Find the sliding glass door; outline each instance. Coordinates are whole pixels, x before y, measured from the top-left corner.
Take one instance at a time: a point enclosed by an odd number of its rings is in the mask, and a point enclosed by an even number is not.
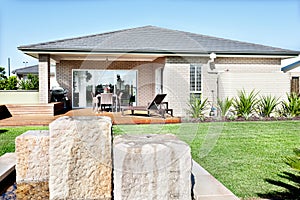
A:
[[[112,93],[116,96],[121,96],[121,106],[130,105],[128,104],[136,105],[137,85],[137,70],[88,70],[74,69],[72,73],[73,75],[73,97],[72,102],[73,108],[77,108],[92,107],[92,97],[102,93]]]

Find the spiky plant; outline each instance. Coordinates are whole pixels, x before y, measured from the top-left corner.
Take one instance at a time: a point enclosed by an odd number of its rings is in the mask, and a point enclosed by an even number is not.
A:
[[[300,148],[295,148],[293,151],[295,155],[296,156],[291,156],[286,158],[285,161],[285,163],[289,165],[292,168],[296,170],[300,171]]]
[[[217,101],[218,107],[220,114],[221,117],[224,118],[225,118],[228,113],[228,112],[231,107],[233,103],[233,99],[231,97],[230,100],[227,96],[224,100],[218,99]]]
[[[261,96],[260,100],[258,104],[259,114],[263,117],[270,117],[270,115],[274,112],[276,107],[278,106],[280,102],[279,103],[279,98],[277,98],[271,95],[266,95],[268,96]]]
[[[204,111],[206,110],[207,106],[207,98],[203,100],[202,100],[201,96],[198,98],[193,95],[192,95],[189,103],[188,104],[189,110],[188,108],[188,113],[191,114],[192,118],[204,119]]]
[[[234,98],[233,103],[236,113],[238,117],[242,117],[248,120],[252,115],[254,113],[258,103],[259,103],[259,100],[257,99],[258,91],[256,94],[255,90],[253,90],[248,94],[247,95],[244,89],[240,91],[238,91],[238,95],[237,98]]]
[[[300,116],[300,97],[295,93],[291,93],[289,96],[287,93],[287,101],[282,101],[282,107],[280,111],[281,114],[286,117],[293,117]]]

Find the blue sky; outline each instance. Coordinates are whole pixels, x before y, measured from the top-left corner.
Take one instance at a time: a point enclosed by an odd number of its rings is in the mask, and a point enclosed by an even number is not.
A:
[[[23,62],[28,62],[27,66],[37,64],[37,60],[25,55],[17,49],[18,46],[66,38],[136,27],[150,25],[214,36],[267,45],[295,50],[300,50],[300,0],[197,0],[154,0],[150,1],[146,0],[69,0],[0,0],[0,66],[7,67],[7,59],[11,58],[11,70],[25,66]]]

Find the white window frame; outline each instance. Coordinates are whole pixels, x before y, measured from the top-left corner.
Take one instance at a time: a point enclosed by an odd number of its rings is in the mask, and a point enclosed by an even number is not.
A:
[[[190,64],[190,75],[189,73],[190,77],[190,81],[189,79],[190,86],[189,91],[190,89],[190,95],[193,94],[200,94],[201,96],[203,89],[202,91],[203,86],[203,82],[202,65],[198,64]],[[192,66],[195,67],[195,77],[194,75],[195,81],[194,79],[195,83],[195,90],[191,90],[191,68]],[[200,90],[197,90],[198,86],[197,88],[197,80],[198,82],[197,77],[198,79],[197,75],[197,71],[200,70],[200,83],[201,85]]]

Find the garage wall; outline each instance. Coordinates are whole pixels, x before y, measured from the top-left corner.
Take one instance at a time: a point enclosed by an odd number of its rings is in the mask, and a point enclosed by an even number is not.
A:
[[[261,95],[271,95],[283,99],[286,97],[286,93],[290,91],[290,81],[288,75],[280,72],[260,73],[234,73],[229,72],[220,74],[219,79],[219,94],[221,99],[228,97],[234,97],[237,95],[237,91],[244,89],[249,94],[253,89]]]

